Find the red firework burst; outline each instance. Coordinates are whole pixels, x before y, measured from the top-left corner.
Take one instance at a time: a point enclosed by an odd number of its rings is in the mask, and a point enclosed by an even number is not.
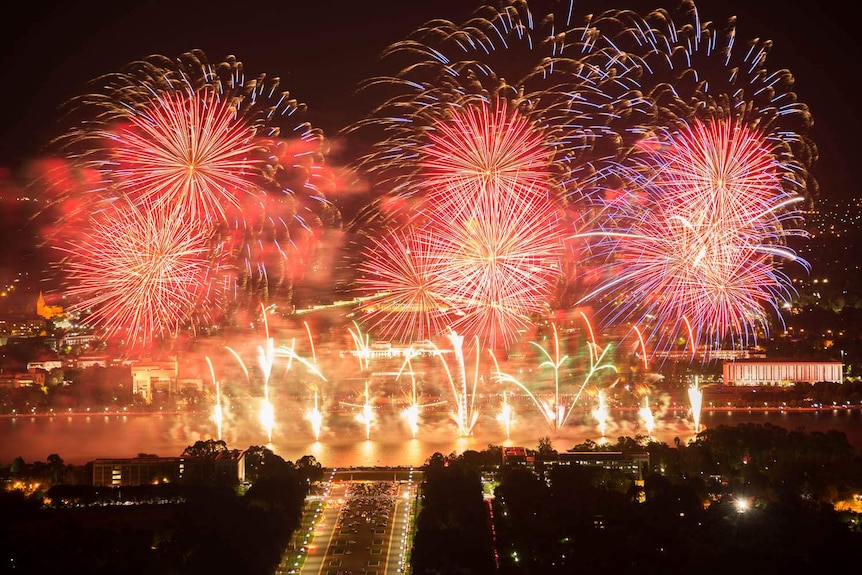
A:
[[[261,162],[251,157],[255,147],[253,129],[238,118],[234,105],[222,99],[209,88],[189,94],[182,92],[168,92],[152,99],[147,106],[113,129],[111,153],[114,160],[113,171],[117,183],[132,203],[157,209],[167,206],[180,207],[191,218],[205,223],[226,221],[226,209],[239,209],[246,196],[261,193],[259,183],[255,184],[255,178],[261,167]]]
[[[106,337],[125,335],[129,345],[147,344],[155,338],[174,334],[198,315],[206,316],[210,303],[210,278],[214,270],[210,231],[193,220],[181,220],[160,210],[146,210],[130,205],[106,210],[95,215],[91,221],[91,227],[81,237],[60,248],[66,255],[64,267],[69,285],[66,295],[74,302],[68,311],[87,315],[88,321],[100,326]]]
[[[469,337],[478,336],[483,343],[493,346],[512,344],[518,331],[530,325],[534,316],[543,314],[561,276],[560,261],[563,255],[561,227],[556,209],[548,202],[517,195],[514,190],[494,187],[470,199],[470,207],[435,214],[441,261],[445,262],[438,271],[441,296],[459,312],[453,328]]]
[[[482,343],[493,347],[513,343],[519,331],[530,325],[534,314],[543,314],[560,277],[561,233],[556,211],[550,203],[516,197],[513,191],[494,189],[473,195],[466,207],[451,199],[452,211],[429,210],[426,215],[433,218],[419,231],[413,228],[382,241],[375,241],[361,268],[365,275],[360,284],[364,291],[382,295],[366,307],[375,326],[382,332],[409,340],[441,336],[449,326],[468,337],[478,336]]]

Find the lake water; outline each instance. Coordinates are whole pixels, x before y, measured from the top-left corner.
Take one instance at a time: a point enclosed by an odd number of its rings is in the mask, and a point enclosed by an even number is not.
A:
[[[244,449],[251,445],[266,445],[283,458],[295,460],[304,455],[313,455],[326,467],[422,465],[435,451],[445,455],[470,449],[481,450],[491,444],[536,447],[540,437],[550,436],[554,448],[562,451],[586,440],[601,441],[602,435],[588,413],[574,413],[560,432],[553,434],[538,413],[529,413],[516,417],[507,438],[505,427],[489,414],[480,416],[473,435],[465,438],[459,437],[455,424],[446,413],[426,411],[416,439],[412,437],[406,421],[394,412],[378,413],[366,439],[366,426],[357,420],[355,414],[341,412],[328,416],[317,442],[310,425],[299,411],[279,413],[270,443],[267,433],[256,420],[229,415],[223,423],[221,436],[230,448]],[[58,453],[66,463],[82,464],[97,458],[133,457],[139,453],[152,453],[162,456],[178,456],[188,446],[201,439],[217,439],[217,428],[207,413],[137,415],[110,414],[0,417],[0,463],[6,464],[19,455],[29,462],[46,460],[49,454]],[[701,420],[705,427],[743,423],[769,423],[789,429],[803,428],[807,431],[827,431],[833,429],[843,432],[857,449],[862,449],[862,411],[843,409],[819,411],[750,412],[746,411],[726,412],[704,409]],[[695,437],[692,423],[681,410],[657,416],[653,438],[672,445],[676,437],[685,442]],[[647,435],[635,411],[613,411],[604,437],[614,442],[620,436]]]

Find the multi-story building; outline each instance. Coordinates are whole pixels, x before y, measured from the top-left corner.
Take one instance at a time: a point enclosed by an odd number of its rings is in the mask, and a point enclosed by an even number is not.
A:
[[[60,347],[70,347],[85,346],[96,340],[96,336],[91,333],[85,334],[64,335],[60,340]]]
[[[560,465],[564,466],[577,465],[589,467],[598,467],[608,470],[621,472],[636,481],[642,481],[644,476],[644,470],[649,468],[649,453],[645,451],[624,452],[620,451],[568,451],[550,455],[532,455],[523,447],[504,447],[502,453],[504,465],[521,465],[531,469],[540,463],[546,466],[555,465]]]
[[[223,452],[212,459],[203,457],[172,457],[140,456],[132,458],[106,459],[97,459],[92,462],[93,476],[93,485],[117,487],[170,483],[189,485],[233,485],[245,480],[245,452]]]

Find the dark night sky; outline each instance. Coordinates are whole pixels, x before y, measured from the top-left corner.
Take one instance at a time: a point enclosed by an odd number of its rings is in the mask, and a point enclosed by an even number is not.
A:
[[[98,0],[57,2],[17,2],[15,15],[7,14],[0,37],[4,86],[0,105],[0,166],[16,168],[37,154],[53,134],[59,104],[81,92],[86,81],[105,73],[120,70],[126,63],[156,53],[174,57],[193,48],[202,48],[213,62],[234,53],[250,74],[265,73],[282,78],[282,85],[310,106],[312,121],[330,134],[363,111],[350,104],[355,84],[369,75],[379,51],[434,16],[461,22],[480,4],[480,0],[320,0],[265,2],[174,0],[128,2]],[[702,0],[698,5],[702,19],[723,23],[729,16],[738,15],[738,39],[743,42],[758,36],[776,42],[767,62],[769,69],[788,68],[795,74],[798,98],[811,106],[815,120],[814,136],[822,156],[815,169],[824,196],[859,195],[853,168],[859,155],[860,118],[856,107],[860,93],[858,18],[854,0],[820,3],[821,9],[798,10],[785,0]],[[604,0],[575,1],[575,14],[595,13],[612,6],[644,9],[675,6],[676,0],[625,0],[615,3]]]

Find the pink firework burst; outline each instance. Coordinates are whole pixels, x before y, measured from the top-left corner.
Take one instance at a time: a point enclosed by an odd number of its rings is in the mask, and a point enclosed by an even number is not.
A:
[[[147,344],[156,338],[175,334],[197,316],[206,317],[210,303],[210,279],[214,270],[213,250],[210,244],[212,233],[194,220],[178,220],[175,214],[128,205],[108,209],[93,216],[89,229],[77,240],[72,240],[60,248],[66,255],[64,269],[70,287],[65,293],[74,303],[68,311],[86,315],[89,322],[100,327],[106,337],[125,335],[129,345]]]
[[[181,206],[189,218],[205,222],[218,222],[227,220],[226,210],[238,211],[246,197],[263,193],[254,181],[262,163],[251,156],[255,148],[253,128],[238,119],[234,103],[220,98],[212,89],[203,89],[190,94],[181,91],[164,93],[152,99],[147,106],[113,129],[113,144],[110,150],[114,161],[113,169],[118,184],[132,203],[159,208],[166,206]]]
[[[657,348],[668,347],[682,331],[683,318],[689,319],[698,345],[718,344],[725,338],[746,340],[768,330],[769,310],[777,308],[777,300],[792,293],[792,285],[780,269],[783,262],[805,263],[783,244],[787,237],[802,232],[786,226],[800,215],[792,208],[801,198],[782,190],[782,169],[760,133],[730,120],[719,120],[705,124],[699,122],[643,149],[633,168],[619,170],[626,178],[629,195],[616,198],[607,204],[600,230],[579,234],[581,238],[600,240],[589,243],[595,257],[606,261],[605,280],[583,300],[605,298],[605,318],[612,322],[627,321],[651,325]]]
[[[468,337],[477,336],[483,344],[493,347],[512,344],[520,330],[530,326],[535,317],[544,314],[561,277],[560,263],[563,253],[561,226],[557,211],[550,202],[516,194],[511,188],[499,189],[495,187],[473,197],[467,210],[459,206],[458,211],[436,213],[435,230],[439,237],[440,260],[445,263],[437,270],[443,298],[458,312],[452,328]]]
[[[494,190],[476,194],[466,208],[459,204],[450,211],[428,210],[425,215],[434,218],[421,227],[410,227],[372,245],[362,266],[363,278],[360,283],[363,292],[380,295],[364,307],[378,331],[408,340],[442,336],[450,327],[466,337],[478,337],[483,345],[509,345],[516,339],[518,331],[530,325],[537,315],[543,315],[560,279],[560,260],[563,254],[562,234],[557,212],[550,203],[516,196],[512,190]]]

